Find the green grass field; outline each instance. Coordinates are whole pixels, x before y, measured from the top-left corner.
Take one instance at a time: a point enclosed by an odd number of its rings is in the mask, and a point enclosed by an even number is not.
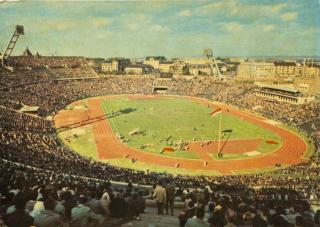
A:
[[[212,117],[210,114],[212,110],[205,105],[199,104],[194,100],[187,99],[182,97],[170,97],[162,96],[152,99],[128,99],[127,96],[120,96],[109,99],[105,99],[102,105],[108,121],[114,132],[123,135],[127,145],[138,149],[144,152],[159,154],[163,147],[170,146],[171,143],[176,143],[181,140],[189,141],[216,140],[218,136],[219,115]],[[131,161],[127,159],[112,159],[100,160],[97,153],[97,149],[92,129],[92,125],[88,124],[78,129],[69,129],[58,132],[58,135],[63,142],[73,150],[86,157],[109,163],[109,164],[126,168],[133,168],[139,170],[149,170],[159,172],[163,172],[186,175],[220,175],[220,172],[213,170],[208,171],[204,170],[192,171],[182,168],[166,167],[140,161],[132,165]],[[222,113],[222,129],[233,129],[230,139],[262,138],[262,141],[256,150],[262,154],[272,153],[282,146],[282,141],[278,135],[227,113]],[[199,159],[196,152],[190,152],[175,150],[174,152],[160,154],[163,155],[186,159]],[[308,150],[304,155],[305,159],[314,153],[314,148],[307,136],[290,127],[283,125],[278,125],[299,135],[305,141],[308,146]],[[228,153],[224,154],[223,158],[217,158],[217,153],[208,153],[212,158],[228,160],[251,158],[244,154],[236,154]],[[267,172],[287,167],[285,166],[260,169],[250,169],[234,171],[233,174],[245,174],[261,172]],[[139,127],[141,134],[130,136],[127,133]],[[280,144],[270,146],[264,140],[274,140]],[[73,103],[65,108],[68,109],[73,109]],[[146,147],[141,149],[142,144]]]
[[[153,99],[129,99],[124,96],[120,97],[106,100],[102,103],[102,107],[114,132],[119,134],[125,138],[127,146],[128,145],[146,152],[156,153],[160,153],[164,147],[171,146],[182,140],[187,141],[194,141],[218,140],[219,118],[219,114],[212,117],[210,114],[212,110],[206,106],[189,99],[172,97],[161,97]],[[277,149],[281,146],[282,142],[281,138],[277,135],[265,129],[227,113],[222,113],[222,129],[233,129],[229,139],[233,139],[260,138],[264,140],[273,140],[278,142],[278,145],[270,146],[263,141],[256,150],[264,154],[271,152]],[[191,159],[197,159],[199,158],[195,152],[187,152],[179,150],[169,153],[163,153],[163,155]],[[242,154],[233,154],[225,157],[226,159],[245,158],[246,156]],[[138,127],[140,134],[130,136],[129,133]]]
[[[88,125],[84,127],[85,133],[80,135],[76,135],[78,136],[76,137],[73,136],[72,129],[65,130],[58,133],[59,138],[67,145],[73,150],[78,152],[82,155],[88,158],[98,159],[97,152],[96,143],[95,145],[94,136],[92,130],[92,125]]]

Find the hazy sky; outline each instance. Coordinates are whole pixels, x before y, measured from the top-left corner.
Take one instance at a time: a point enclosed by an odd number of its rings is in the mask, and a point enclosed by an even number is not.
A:
[[[14,30],[15,24],[22,24],[25,28],[25,36],[21,36],[13,53],[18,55],[28,46],[32,52],[38,52],[44,55],[77,55],[95,57],[123,56],[128,57],[143,57],[149,55],[164,55],[168,57],[194,56],[201,55],[204,48],[212,48],[217,56],[268,56],[291,55],[297,56],[310,55],[320,55],[320,0],[290,0],[286,1],[274,0],[227,0],[205,1],[200,0],[174,1],[74,1],[34,1],[30,0],[9,2],[0,0],[0,52],[3,52]]]

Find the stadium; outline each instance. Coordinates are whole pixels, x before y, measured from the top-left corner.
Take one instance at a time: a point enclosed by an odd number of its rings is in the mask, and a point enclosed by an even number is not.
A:
[[[230,73],[223,72],[223,64],[213,57],[212,49],[205,49],[203,64],[196,63],[192,66],[192,60],[177,59],[170,61],[158,56],[147,57],[137,64],[137,60],[118,58],[109,60],[79,56],[44,56],[32,53],[28,48],[20,55],[12,55],[16,42],[26,36],[23,25],[17,25],[10,41],[1,58],[0,77],[0,226],[199,226],[320,226],[320,176],[319,144],[320,138],[320,100],[316,93],[306,95],[295,89],[260,84],[246,78],[239,80]],[[320,64],[299,65],[303,77],[309,72],[307,81],[314,85],[320,80]],[[86,209],[81,219],[78,215],[81,207]],[[317,70],[317,77],[312,77],[310,68]],[[56,219],[42,220],[48,213]],[[197,67],[197,74],[192,74],[193,67]],[[194,220],[198,221],[198,225],[190,225]],[[116,63],[117,71],[112,70]]]

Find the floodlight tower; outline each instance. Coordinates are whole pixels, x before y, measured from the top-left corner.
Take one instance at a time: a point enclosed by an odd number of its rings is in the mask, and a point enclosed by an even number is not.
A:
[[[214,75],[214,71],[213,70],[215,66],[219,79],[220,78],[222,78],[222,75],[220,71],[217,63],[214,57],[213,52],[211,48],[206,48],[208,49],[205,49],[203,53],[204,53],[204,54],[207,58],[209,62],[208,64],[209,64],[212,77]],[[214,67],[213,65],[214,63]]]
[[[4,66],[5,61],[9,58],[15,46],[20,35],[24,35],[24,26],[20,25],[16,25],[15,31],[14,32],[9,43],[8,44],[4,53],[1,57],[2,66]]]

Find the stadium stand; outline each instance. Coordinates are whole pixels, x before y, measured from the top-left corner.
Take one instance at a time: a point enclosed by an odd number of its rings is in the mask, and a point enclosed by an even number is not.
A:
[[[256,106],[263,106],[257,112],[269,118],[283,122],[307,133],[319,147],[320,135],[320,101],[315,101],[299,106],[274,102],[253,95],[254,85],[238,84],[217,84],[213,79],[202,77],[190,80],[182,79],[175,79],[158,82],[151,76],[109,76],[105,78],[96,78],[88,69],[84,58],[36,58],[27,62],[22,56],[11,61],[15,66],[24,67],[32,65],[31,69],[22,68],[12,72],[0,71],[0,191],[1,195],[0,218],[7,226],[19,226],[24,219],[39,226],[84,226],[89,223],[93,226],[116,226],[129,222],[136,227],[143,222],[146,198],[151,198],[156,184],[160,187],[172,184],[176,186],[174,193],[175,201],[182,204],[183,210],[176,219],[182,226],[192,226],[195,222],[202,226],[286,226],[319,226],[320,213],[311,208],[310,203],[320,197],[319,175],[320,171],[320,161],[318,151],[314,154],[311,160],[273,173],[230,176],[205,176],[191,177],[161,173],[146,172],[116,167],[89,159],[83,157],[65,147],[57,137],[54,129],[46,117],[51,116],[71,102],[84,98],[103,95],[122,94],[150,94],[155,83],[167,86],[169,94],[192,96],[215,100],[251,110]],[[24,105],[40,107],[37,116],[25,114],[18,110]],[[44,225],[45,221],[43,217],[49,214],[55,217],[50,224]],[[66,64],[66,68],[59,67]],[[164,192],[169,192],[168,187]]]

